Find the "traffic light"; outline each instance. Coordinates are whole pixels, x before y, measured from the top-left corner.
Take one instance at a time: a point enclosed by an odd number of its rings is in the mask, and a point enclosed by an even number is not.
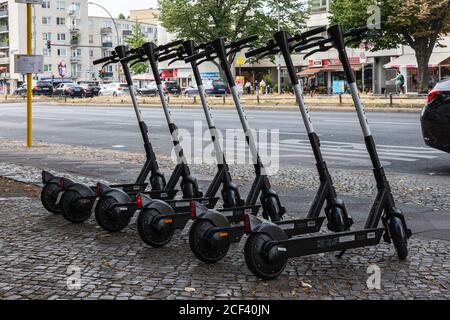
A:
[[[104,72],[101,68],[101,70],[99,70],[98,77],[102,79],[104,76]]]
[[[50,50],[51,48],[51,40],[47,40],[46,46],[47,44],[47,49]]]

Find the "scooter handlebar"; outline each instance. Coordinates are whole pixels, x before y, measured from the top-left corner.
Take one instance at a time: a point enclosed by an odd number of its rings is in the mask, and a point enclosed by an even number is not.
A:
[[[248,51],[245,53],[245,57],[248,58],[259,55],[272,50],[275,46],[275,44],[273,43],[269,44],[266,45],[266,46],[259,48],[257,48],[253,50]]]
[[[237,40],[238,41],[231,42],[227,45],[226,46],[227,49],[232,49],[240,47],[242,45],[247,44],[251,42],[255,41],[259,39],[258,35],[253,35]]]
[[[158,46],[157,49],[159,51],[163,51],[172,48],[176,46],[178,46],[182,44],[184,40],[178,40],[171,42],[164,45]]]
[[[114,60],[114,56],[109,56],[107,57],[106,57],[99,59],[93,61],[93,63],[94,65],[103,64],[107,62],[113,61]]]
[[[178,58],[182,59],[180,58],[180,54],[178,51],[176,52],[162,56],[158,58],[158,61],[161,62],[174,59]]]

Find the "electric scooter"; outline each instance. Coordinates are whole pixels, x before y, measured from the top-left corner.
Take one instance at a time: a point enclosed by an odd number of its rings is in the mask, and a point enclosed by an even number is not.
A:
[[[298,52],[318,47],[307,54],[309,55],[315,52],[328,50],[334,48],[338,51],[362,130],[365,142],[373,167],[373,171],[377,186],[378,192],[367,218],[364,229],[356,231],[344,231],[315,236],[291,237],[279,226],[268,221],[262,222],[251,215],[245,215],[245,232],[249,234],[244,248],[245,260],[250,271],[258,277],[267,280],[275,278],[283,272],[289,258],[327,252],[340,251],[339,258],[348,249],[378,245],[383,234],[384,241],[393,243],[399,258],[403,260],[407,257],[407,239],[411,236],[411,232],[407,227],[404,216],[400,210],[396,208],[387,178],[378,156],[375,143],[369,127],[362,103],[360,99],[353,71],[349,62],[345,47],[344,37],[340,25],[333,25],[327,29],[329,38],[308,44],[301,43],[294,50]],[[275,37],[285,53],[286,33],[278,33]],[[351,32],[355,35],[360,35],[367,31],[367,27]],[[377,227],[381,218],[383,227]]]
[[[207,100],[197,62],[192,60],[191,65],[194,77],[196,81],[202,106],[207,122],[216,157],[217,165],[217,171],[205,194],[205,198],[213,198],[222,186],[221,194],[223,201],[223,209],[218,209],[222,214],[234,220],[239,215],[243,219],[244,213],[251,213],[255,214],[259,209],[260,205],[252,205],[246,206],[243,199],[241,199],[238,188],[232,181],[230,171],[220,144],[217,138],[217,132]],[[138,220],[138,228],[140,235],[145,242],[155,247],[155,235],[160,235],[179,229],[183,229],[191,218],[190,209],[188,212],[170,213],[159,214],[151,209],[151,200],[140,197],[137,201],[141,210]],[[160,56],[158,60],[163,61],[170,60],[169,65],[178,60],[182,60],[186,57],[197,53],[199,49],[203,48],[207,45],[200,45],[196,47],[193,41],[187,39],[179,48],[175,53],[164,56]]]
[[[271,189],[267,175],[263,174],[264,169],[255,146],[244,110],[241,105],[236,85],[226,58],[228,55],[249,47],[248,43],[257,39],[256,35],[234,43],[226,44],[223,38],[215,40],[211,43],[211,48],[189,58],[185,61],[192,61],[196,59],[210,59],[218,58],[228,81],[242,125],[247,136],[247,141],[253,157],[256,161],[255,166],[256,177],[246,201],[247,205],[255,203],[259,194],[261,194],[261,202],[263,209],[263,216],[278,224],[283,228],[289,228],[288,232],[293,234],[310,233],[319,231],[325,218],[316,216],[287,223],[280,219],[285,212],[276,193]],[[244,233],[243,217],[231,221],[216,211],[209,210],[200,204],[193,203],[191,209],[192,216],[196,217],[189,233],[191,249],[198,259],[206,263],[214,263],[224,258],[231,243],[239,242]],[[236,221],[240,224],[230,224]]]
[[[95,215],[98,222],[105,230],[112,232],[118,232],[128,225],[137,208],[126,204],[136,201],[135,194],[130,195],[118,188],[111,188],[103,184],[98,184],[97,189],[98,200],[95,210]],[[166,185],[164,190],[173,190],[176,186],[179,180],[183,195],[183,199],[195,199],[210,207],[214,207],[219,198],[213,197],[204,197],[198,186],[197,181],[191,175],[178,138],[173,141],[177,155],[178,163]],[[143,48],[137,48],[133,55],[126,55],[123,51],[119,52],[118,56],[130,87],[132,89],[132,81],[128,64],[133,63],[146,62],[145,56],[146,52]],[[158,202],[158,207],[165,214],[175,214],[184,211],[189,213],[189,201],[179,200],[173,200],[173,198]],[[167,114],[171,115],[161,86],[159,86],[160,96],[161,100],[172,135],[176,134],[176,127],[171,118],[167,118]],[[158,51],[162,54],[169,55],[173,50],[177,50],[181,41],[177,41],[158,47]],[[147,196],[149,200],[156,200],[158,197],[153,197],[151,193],[143,192],[143,196]],[[159,85],[162,83],[157,70],[156,71],[155,79]],[[171,239],[170,232],[161,232],[168,236],[163,239]],[[142,230],[138,220],[138,230],[141,236]],[[172,225],[165,222],[164,230],[172,229],[165,224]],[[161,246],[161,238],[157,242],[157,246]],[[153,210],[152,213],[161,211]],[[164,221],[168,222],[170,220],[166,219]],[[147,243],[152,241],[147,239]]]
[[[68,178],[55,176],[46,171],[42,171],[42,181],[44,185],[41,194],[41,201],[44,207],[49,211],[55,214],[61,214],[69,221],[75,223],[81,223],[90,217],[95,200],[97,198],[96,191],[99,189],[95,186],[87,186],[83,184],[75,182]],[[145,123],[142,119],[140,110],[133,91],[130,90],[133,106],[138,122],[141,135],[143,139],[146,156],[146,160],[134,184],[129,184],[111,185],[110,187],[116,189],[120,189],[127,194],[132,195],[145,191],[148,185],[145,181],[150,174],[151,195],[155,198],[173,199],[178,191],[174,189],[167,190],[165,178],[159,168],[153,148],[149,140],[148,133],[148,129]],[[119,54],[114,50],[112,55],[95,61],[94,64],[102,64],[106,65],[119,62]],[[125,47],[121,46],[115,49],[123,55],[127,54]],[[127,53],[133,53],[133,50]]]

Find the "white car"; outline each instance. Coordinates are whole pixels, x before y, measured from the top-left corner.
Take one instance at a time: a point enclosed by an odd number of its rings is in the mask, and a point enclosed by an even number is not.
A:
[[[122,96],[128,94],[129,94],[129,88],[127,84],[125,83],[111,83],[106,85],[106,87],[102,88],[99,92],[99,96]]]

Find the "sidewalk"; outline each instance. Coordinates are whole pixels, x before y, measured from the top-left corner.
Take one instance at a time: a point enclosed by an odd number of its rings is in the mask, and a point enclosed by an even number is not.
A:
[[[246,267],[242,254],[244,240],[238,245],[232,246],[226,259],[216,265],[208,266],[195,259],[190,251],[187,236],[188,227],[167,246],[160,249],[149,248],[139,239],[134,223],[118,234],[111,234],[100,229],[93,217],[81,225],[74,225],[44,210],[39,199],[39,188],[0,177],[0,299],[7,299],[190,299],[428,299],[450,299],[449,277],[450,265],[449,257],[450,239],[444,240],[449,234],[449,212],[444,203],[436,202],[439,212],[428,207],[415,205],[397,194],[414,233],[409,245],[410,256],[406,262],[398,261],[392,246],[381,244],[376,247],[350,250],[339,260],[332,254],[323,254],[290,260],[285,272],[278,279],[268,282],[257,280]],[[40,168],[52,168],[59,172],[68,172],[79,181],[94,183],[101,175],[112,182],[126,180],[135,176],[135,162],[120,161],[120,154],[107,154],[104,160],[88,154],[94,150],[85,150],[86,154],[77,152],[77,159],[63,150],[50,146],[54,153],[47,156],[46,151],[33,153],[3,145],[0,155],[0,176],[7,176],[33,184],[39,184]],[[279,179],[275,184],[289,211],[305,211],[314,192],[313,185],[299,190]],[[345,194],[345,200],[356,221],[356,228],[360,227],[365,215],[362,209],[368,206],[368,197],[356,190],[360,195]],[[368,289],[366,283],[368,278],[367,269],[370,264],[377,264],[381,270],[381,289]],[[80,288],[72,288],[70,270],[80,271]],[[207,182],[208,171],[194,168],[203,188]],[[237,181],[245,194],[249,184],[245,174],[238,174],[242,179]],[[109,161],[106,169],[104,161]]]

